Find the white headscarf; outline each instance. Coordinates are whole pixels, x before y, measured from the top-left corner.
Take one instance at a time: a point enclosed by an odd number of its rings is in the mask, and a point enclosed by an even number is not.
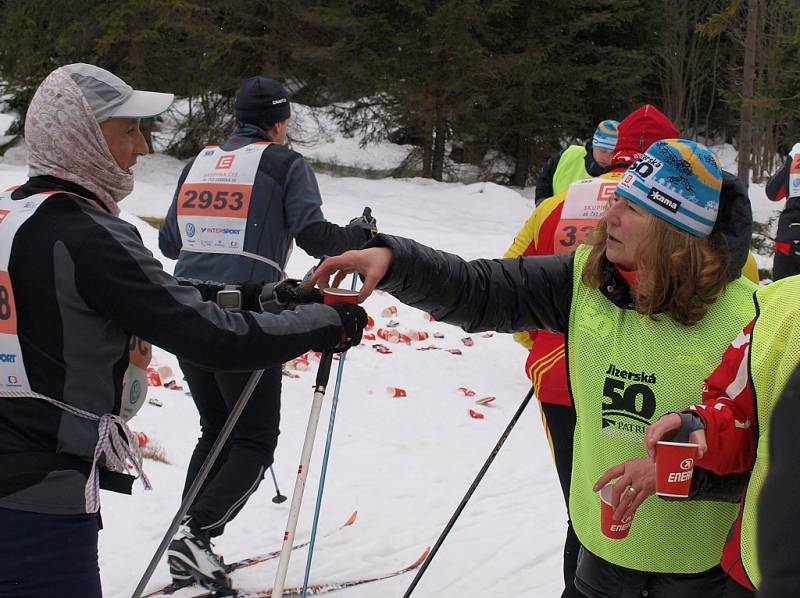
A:
[[[115,216],[119,214],[117,203],[129,195],[133,188],[133,173],[120,167],[113,157],[97,121],[80,88],[64,70],[60,68],[52,72],[40,85],[31,102],[26,116],[25,135],[28,148],[29,176],[49,175],[78,184],[95,194],[104,208]],[[102,209],[95,201],[85,197],[88,203]]]

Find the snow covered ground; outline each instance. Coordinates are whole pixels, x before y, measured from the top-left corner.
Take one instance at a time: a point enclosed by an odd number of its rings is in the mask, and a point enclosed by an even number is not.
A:
[[[369,340],[347,354],[320,524],[321,534],[338,526],[356,509],[359,517],[353,526],[317,542],[311,578],[313,582],[344,580],[387,572],[407,565],[434,542],[529,388],[522,369],[526,353],[506,335],[472,335],[474,347],[463,345],[464,332],[444,324],[427,322],[419,311],[404,306],[387,295],[374,295],[364,305],[381,328],[390,320],[380,314],[388,306],[397,305],[398,330],[423,330],[432,335],[426,341],[389,345],[392,354],[377,353]],[[418,597],[557,596],[561,587],[561,551],[566,518],[561,495],[535,402],[529,406],[415,592]],[[426,180],[368,180],[319,176],[326,217],[343,224],[370,205],[382,231],[407,236],[469,258],[501,255],[532,209],[532,202],[516,191],[490,184],[447,184]],[[146,493],[137,482],[132,498],[104,492],[100,558],[105,595],[109,598],[129,597],[178,506],[185,469],[200,426],[192,401],[182,390],[150,389],[164,407],[146,405],[131,424],[163,447],[170,464],[147,461],[147,470],[155,489]],[[227,561],[279,549],[290,503],[272,504],[273,489],[269,477],[216,544]],[[174,265],[158,253],[157,231],[136,216],[164,217],[182,163],[161,154],[140,160],[135,191],[122,203],[125,218],[139,226],[147,245],[169,270]],[[315,363],[309,371],[295,371],[299,378],[284,378],[281,435],[274,466],[283,494],[291,495],[311,401]],[[297,535],[299,541],[309,536],[328,416],[320,424]],[[351,598],[400,596],[413,577],[409,575],[344,591]],[[276,560],[234,573],[235,584],[246,589],[272,587]],[[20,184],[26,178],[22,151],[12,150],[0,164],[0,185]],[[765,222],[779,207],[768,203],[760,186],[751,191],[756,218]],[[286,585],[302,584],[306,551],[294,552]],[[289,275],[300,276],[315,262],[298,248],[288,266]],[[167,566],[161,563],[149,587],[168,583]],[[156,349],[155,361],[177,369],[175,357]],[[390,398],[386,387],[402,387],[407,397]],[[416,350],[431,344],[446,349],[461,349],[461,356],[441,350]],[[476,406],[476,398],[496,396],[491,407]],[[465,397],[458,387],[475,390],[475,397]],[[469,417],[470,408],[484,415],[483,420]],[[349,149],[335,154],[346,164]],[[323,410],[329,412],[332,385]],[[177,598],[194,594],[184,589]]]

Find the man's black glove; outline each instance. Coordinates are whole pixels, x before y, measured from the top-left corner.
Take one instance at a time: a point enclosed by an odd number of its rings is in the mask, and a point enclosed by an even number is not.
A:
[[[362,338],[363,330],[366,325],[368,320],[366,311],[360,305],[347,303],[337,303],[329,306],[337,311],[342,323],[342,336],[341,341],[333,350],[337,352],[344,351],[359,344]]]
[[[239,285],[239,289],[242,295],[242,310],[255,311],[261,311],[260,296],[265,283],[263,282],[257,282],[255,283],[246,283]]]
[[[274,285],[273,296],[279,305],[291,308],[301,304],[316,303],[323,303],[323,295],[317,287],[306,288],[299,286],[301,281],[296,279],[286,279]]]
[[[361,228],[370,232],[370,238],[374,237],[378,233],[377,222],[372,213],[370,207],[365,207],[362,215],[350,221],[349,226]]]

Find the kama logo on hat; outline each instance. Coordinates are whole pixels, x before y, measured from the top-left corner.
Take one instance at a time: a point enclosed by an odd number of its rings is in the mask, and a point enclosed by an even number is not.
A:
[[[653,188],[651,188],[647,196],[648,199],[660,205],[673,213],[677,213],[681,205],[680,201],[660,190]]]

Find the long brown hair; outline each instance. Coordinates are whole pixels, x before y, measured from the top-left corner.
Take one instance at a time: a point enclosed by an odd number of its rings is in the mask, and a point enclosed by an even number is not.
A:
[[[693,325],[703,318],[708,308],[724,289],[728,281],[726,269],[727,259],[711,241],[687,233],[656,217],[652,216],[647,233],[647,241],[643,243],[636,258],[637,284],[631,290],[636,312],[654,317],[659,313],[665,313],[678,322],[685,325]],[[588,286],[597,287],[603,283],[604,269],[607,262],[606,254],[606,222],[602,218],[588,242],[592,248],[587,262],[582,273],[582,282]]]

